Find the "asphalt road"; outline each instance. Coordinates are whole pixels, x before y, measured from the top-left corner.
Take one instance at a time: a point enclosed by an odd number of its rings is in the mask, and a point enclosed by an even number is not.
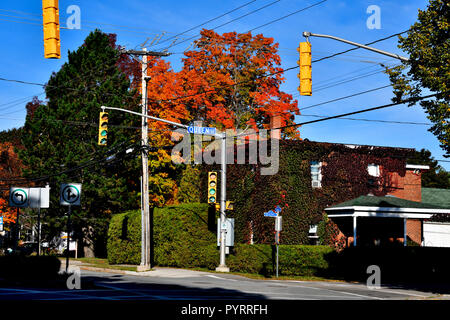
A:
[[[201,272],[187,270],[164,268],[159,268],[154,271],[141,273],[129,272],[125,274],[118,274],[80,269],[81,289],[61,289],[11,288],[0,288],[0,300],[61,300],[65,301],[102,300],[108,301],[115,300],[194,300],[209,301],[232,300],[240,301],[247,300],[372,300],[443,299],[450,299],[450,295],[430,291],[423,291],[409,288],[387,287],[383,286],[379,289],[370,289],[362,284],[335,282],[320,282],[277,280],[256,280],[229,274]],[[86,288],[85,284],[95,284],[95,288]]]

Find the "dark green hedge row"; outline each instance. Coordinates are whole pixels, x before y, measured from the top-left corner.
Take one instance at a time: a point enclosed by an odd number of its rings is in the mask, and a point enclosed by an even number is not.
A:
[[[199,267],[213,270],[219,265],[219,252],[216,242],[216,214],[208,210],[208,205],[193,203],[154,209],[153,213],[154,231],[154,263],[159,266],[165,266],[185,268]],[[108,261],[113,264],[140,264],[140,222],[140,211],[132,211],[113,216],[110,225],[108,239]],[[325,256],[333,251],[330,247],[322,246],[280,245],[279,250],[279,266],[280,274],[287,275],[304,275],[309,276],[318,275],[325,270],[328,266]],[[227,257],[227,265],[232,271],[270,275],[275,273],[275,247],[268,245],[258,245],[236,244],[231,253]]]

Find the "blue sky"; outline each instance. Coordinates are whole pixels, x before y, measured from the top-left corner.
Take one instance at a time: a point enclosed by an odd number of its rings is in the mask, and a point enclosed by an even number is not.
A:
[[[96,28],[117,34],[119,44],[132,49],[161,37],[161,41],[225,13],[250,1],[246,0],[172,1],[110,0],[106,1],[60,0],[60,23],[63,28],[69,15],[66,11],[70,5],[77,5],[81,10],[81,30],[61,29],[62,58],[58,60],[44,59],[43,54],[42,9],[40,0],[23,1],[3,0],[0,5],[0,36],[2,40],[0,77],[39,83],[47,82],[52,72],[57,71],[67,58],[67,50],[77,50],[89,32]],[[295,67],[298,59],[296,48],[303,39],[302,31],[333,35],[363,44],[408,29],[417,17],[418,9],[426,9],[427,0],[394,1],[366,0],[356,1],[329,0],[314,7],[251,32],[272,37],[279,45],[283,68]],[[390,84],[388,78],[382,71],[381,63],[390,65],[399,64],[398,60],[364,50],[359,49],[347,54],[313,64],[313,95],[308,97],[297,95],[298,79],[296,70],[286,72],[283,90],[294,95],[298,99],[300,108]],[[317,141],[429,149],[435,159],[444,159],[436,137],[426,130],[429,126],[345,120],[332,120],[304,126],[300,130],[302,137]],[[320,0],[257,0],[242,8],[202,26],[206,28],[213,28],[237,18],[237,20],[215,30],[220,33],[234,31],[245,32],[313,4]],[[11,82],[0,81],[0,130],[23,126],[25,116],[25,105],[35,94],[44,99],[42,87]],[[316,119],[307,115],[334,115],[391,103],[392,92],[390,87],[355,97],[301,111],[303,115],[296,117],[296,123]],[[389,108],[353,116],[353,118],[430,123],[420,107],[396,106]],[[310,38],[314,60],[352,47],[348,45],[328,39]],[[192,40],[171,47],[167,50],[173,54],[168,59],[176,71],[181,69],[182,52],[188,48]],[[380,7],[380,29],[369,29],[366,23],[371,14],[366,12],[370,4]],[[373,45],[384,50],[401,54],[395,37]],[[153,51],[166,48],[172,41],[150,46]],[[198,36],[200,27],[185,33],[182,37]],[[441,166],[450,172],[450,163],[440,162]],[[265,9],[248,14],[266,5]]]

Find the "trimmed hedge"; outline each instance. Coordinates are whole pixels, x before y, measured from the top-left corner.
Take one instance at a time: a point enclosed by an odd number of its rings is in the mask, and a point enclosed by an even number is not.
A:
[[[219,265],[219,252],[216,242],[216,215],[208,210],[208,204],[189,204],[175,205],[162,208],[156,208],[153,213],[154,219],[154,261],[155,265],[184,268],[198,267],[213,270]],[[141,222],[140,211],[130,211],[125,213],[116,215],[111,220],[108,238],[108,259],[111,264],[140,264]],[[282,275],[300,275],[309,276],[320,275],[328,266],[325,256],[333,251],[330,247],[324,246],[283,245],[279,246],[279,270]],[[231,271],[268,275],[275,274],[276,251],[274,246],[261,244],[261,245],[236,244],[231,253],[227,258],[227,265]]]
[[[107,253],[109,264],[140,264],[141,248],[141,218],[140,211],[129,211],[121,214],[113,215],[109,225],[107,244]]]

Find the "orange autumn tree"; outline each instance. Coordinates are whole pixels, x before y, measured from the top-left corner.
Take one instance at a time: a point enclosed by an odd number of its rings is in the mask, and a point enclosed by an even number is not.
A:
[[[147,96],[148,114],[155,117],[179,123],[188,121],[189,115],[184,104],[177,98],[184,94],[182,85],[177,73],[173,71],[169,63],[157,57],[149,57],[147,64],[147,74],[150,78],[147,83]],[[155,205],[159,206],[176,203],[178,186],[177,188],[176,177],[180,169],[172,162],[170,149],[159,148],[157,151],[149,153],[149,180],[150,202]],[[171,125],[161,122],[152,120],[148,120],[148,139],[150,147],[157,147],[172,146],[171,135],[174,129]],[[141,90],[141,77],[136,74],[134,86]]]
[[[201,120],[207,125],[215,126],[220,129],[243,129],[249,126],[254,129],[263,128],[269,128],[271,116],[279,116],[281,126],[293,123],[294,116],[299,114],[297,101],[292,99],[292,95],[283,92],[280,87],[284,80],[281,64],[281,60],[277,52],[278,44],[274,43],[272,38],[267,38],[261,35],[252,36],[251,33],[239,34],[235,32],[226,33],[220,35],[211,30],[202,29],[201,38],[197,41],[193,50],[185,52],[184,65],[180,75],[183,80],[186,98],[182,99],[192,119]],[[283,137],[300,138],[295,128],[290,128],[283,131]]]
[[[12,181],[20,181],[20,177],[23,167],[22,163],[19,159],[17,153],[15,153],[13,143],[9,142],[2,142],[0,145],[0,216],[3,216],[4,222],[5,224],[10,223],[14,223],[16,219],[16,211],[12,208],[8,207],[9,188]]]

